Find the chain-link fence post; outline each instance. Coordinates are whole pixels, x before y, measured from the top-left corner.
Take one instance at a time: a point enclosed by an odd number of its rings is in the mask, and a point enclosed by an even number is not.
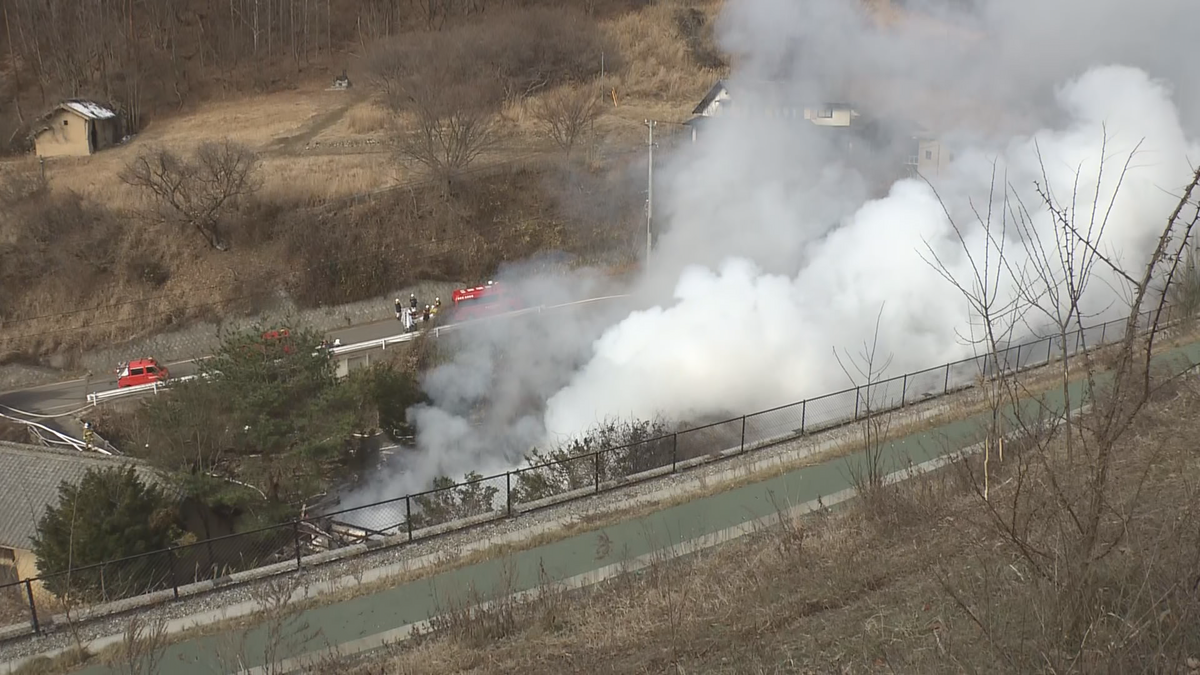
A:
[[[297,569],[301,569],[301,552],[299,528],[299,520],[297,519],[292,521],[293,536],[295,549],[295,557],[297,564]]]
[[[1106,331],[1108,322],[1104,322],[1102,325],[1102,333],[1100,341],[1100,344],[1103,345],[1106,343]]]
[[[168,559],[168,568],[170,571],[174,599],[179,600],[179,587],[175,559],[175,548],[173,547],[164,550],[164,554]]]
[[[1014,373],[1019,373],[1021,370],[1021,361],[1020,361],[1022,345],[1018,344],[1016,355],[1016,361],[1013,370]]]
[[[805,434],[806,414],[807,402],[807,398],[801,402],[802,411],[800,432],[802,436]]]
[[[678,432],[673,433],[672,446],[672,457],[671,472],[675,473],[677,469],[678,449]]]
[[[747,420],[745,415],[742,416],[741,435],[740,448],[739,452],[744,452],[746,448],[746,424]]]
[[[36,635],[40,635],[40,629],[34,596],[32,589],[32,583],[30,579],[26,579],[24,583],[29,605],[31,618],[32,629]]]
[[[855,408],[853,420],[858,421],[859,416],[861,397],[861,387],[855,387]]]
[[[506,480],[506,512],[508,517],[512,517],[512,483],[511,485],[512,472],[506,472],[505,476]]]
[[[406,520],[406,525],[408,541],[411,543],[413,540],[413,527],[412,520],[411,499],[411,495],[406,495],[405,498]]]
[[[595,492],[599,493],[600,485],[600,451],[594,452],[594,480]]]
[[[950,373],[950,364],[945,365],[944,390],[944,394],[948,394],[948,388]]]
[[[1046,363],[1048,366],[1051,362],[1052,345],[1053,341],[1053,336],[1047,338],[1047,352]]]
[[[906,397],[907,385],[908,373],[905,373],[902,380],[902,385],[901,408],[905,407],[906,403]]]

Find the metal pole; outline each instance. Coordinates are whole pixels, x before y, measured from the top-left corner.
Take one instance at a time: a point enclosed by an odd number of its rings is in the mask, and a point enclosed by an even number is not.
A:
[[[856,387],[855,391],[856,397],[856,402],[854,414],[854,420],[858,419],[859,415],[861,396],[861,387]]]
[[[1052,348],[1053,336],[1047,338],[1047,351],[1046,364],[1050,363]]]
[[[646,249],[646,265],[649,265],[652,246],[653,193],[653,167],[654,129],[657,123],[652,120],[646,120],[645,123],[648,127],[648,174],[647,207],[646,232],[647,236]]]
[[[175,561],[174,548],[170,549],[165,549],[164,552],[168,558],[168,562],[171,572],[172,586],[175,600],[179,600],[179,588]]]
[[[299,531],[298,525],[299,521],[294,519],[293,524],[294,543],[296,554],[296,560],[298,569],[302,568],[301,561],[301,553]]]
[[[944,394],[948,393],[948,387],[950,371],[950,364],[946,364],[946,369],[944,387]]]
[[[1108,321],[1102,324],[1102,334],[1100,342],[1101,345],[1105,344],[1106,336],[1106,330]]]
[[[413,529],[411,513],[411,496],[406,495],[405,499],[406,511],[406,524],[409,543],[413,541]]]
[[[507,515],[511,518],[512,512],[512,501],[511,472],[506,472],[505,476],[506,478],[506,489]]]
[[[1017,348],[1015,368],[1014,366],[1014,372],[1020,372],[1021,368],[1020,355],[1021,357],[1021,349],[1023,345],[1019,344]]]
[[[672,454],[672,467],[671,472],[675,474],[677,467],[677,458],[678,436],[678,432],[673,433]]]
[[[598,450],[594,455],[594,472],[595,490],[598,494],[600,485],[600,453]]]
[[[745,452],[746,423],[746,417],[747,416],[743,415],[742,420],[741,437],[740,452]]]
[[[805,399],[802,403],[802,414],[800,434],[801,432],[802,436],[805,432],[806,414],[807,400]]]
[[[26,589],[29,606],[31,613],[31,622],[34,633],[40,635],[40,628],[30,579],[26,579],[24,582]]]
[[[903,377],[902,384],[902,394],[901,407],[903,408],[906,404],[906,400],[907,378],[908,374],[906,372]]]

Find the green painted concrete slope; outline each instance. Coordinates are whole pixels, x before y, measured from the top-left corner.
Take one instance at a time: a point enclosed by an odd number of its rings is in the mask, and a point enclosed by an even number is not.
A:
[[[319,634],[303,644],[288,645],[276,655],[279,659],[300,655],[428,619],[447,606],[471,598],[474,590],[482,600],[538,586],[541,568],[553,579],[561,580],[773,514],[781,508],[814,500],[850,487],[849,475],[861,458],[854,455],[665,509],[656,513],[518,553],[508,559],[483,562],[357,598],[305,611],[300,621]],[[898,470],[980,442],[988,412],[891,442],[884,451],[891,470]],[[219,673],[217,650],[230,641],[230,636],[214,635],[191,640],[169,647],[162,664],[162,672],[182,675]],[[1181,370],[1200,361],[1200,342],[1158,356],[1156,362]],[[245,652],[251,659],[247,666],[261,666],[267,629],[260,627],[246,635]],[[1064,393],[1058,390],[1043,397],[1046,408],[1060,414],[1063,410]],[[1076,380],[1068,389],[1073,407],[1084,394],[1084,383]],[[1036,415],[1039,405],[1035,399],[1021,402],[1027,415]],[[93,665],[80,672],[99,675],[117,670]]]

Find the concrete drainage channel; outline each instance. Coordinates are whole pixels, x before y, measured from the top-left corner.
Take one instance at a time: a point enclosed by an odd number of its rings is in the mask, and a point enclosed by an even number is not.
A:
[[[846,424],[806,436],[788,435],[759,445],[755,450],[679,462],[679,473],[669,473],[632,484],[612,486],[571,502],[572,494],[556,495],[505,520],[490,520],[471,529],[437,533],[446,526],[431,528],[413,543],[378,540],[304,557],[303,599],[344,592],[360,584],[377,583],[393,577],[413,575],[495,547],[519,547],[526,542],[635,509],[685,498],[690,494],[712,490],[714,486],[788,465],[856,441],[857,427]],[[241,617],[259,610],[253,592],[279,574],[294,573],[295,563],[285,563],[180,587],[177,601],[172,590],[108,604],[93,613],[76,618],[74,629],[93,652],[120,643],[128,613],[136,611],[147,620],[160,617],[168,621],[168,631],[177,632]],[[58,654],[74,642],[64,616],[42,618],[50,630],[42,637],[31,636],[26,625],[12,626],[0,633],[4,656],[11,659],[0,672],[9,672],[33,656]],[[919,403],[892,413],[895,427],[918,425],[958,407],[975,404],[978,392],[967,390]]]
[[[314,599],[324,595],[347,591],[362,583],[402,583],[396,575],[415,576],[415,572],[435,566],[448,567],[464,556],[498,546],[516,547],[537,537],[571,537],[568,528],[584,530],[610,526],[586,526],[607,517],[614,521],[632,509],[692,499],[704,500],[720,483],[746,479],[775,467],[784,466],[855,440],[857,427],[850,424],[793,440],[779,439],[774,445],[714,462],[702,457],[689,471],[604,491],[577,501],[553,505],[509,519],[494,521],[470,530],[451,532],[400,547],[390,547],[387,542],[362,545],[305,558],[308,565],[301,574],[304,588],[295,599]],[[265,583],[264,569],[228,578],[224,584],[200,583],[178,602],[144,608],[140,613],[146,620],[161,618],[169,621],[168,630],[178,632],[250,614],[258,608],[251,591]],[[893,428],[918,427],[922,422],[956,409],[965,410],[980,403],[980,391],[972,389],[910,406],[894,412]],[[90,650],[96,651],[120,642],[125,619],[120,615],[140,607],[132,604],[109,608],[110,615],[75,625],[75,631]],[[4,648],[7,672],[36,655],[59,653],[74,642],[61,630],[43,638],[12,639]],[[679,551],[694,550],[702,543],[726,541],[745,532],[736,528],[688,543]],[[599,570],[566,577],[581,586],[606,577]],[[920,462],[915,468],[897,472],[895,480],[936,468],[937,462]],[[829,491],[822,501],[828,506],[839,489]],[[363,637],[362,649],[370,649],[369,640]],[[1177,351],[1196,351],[1195,344]],[[805,501],[797,510],[813,506]]]

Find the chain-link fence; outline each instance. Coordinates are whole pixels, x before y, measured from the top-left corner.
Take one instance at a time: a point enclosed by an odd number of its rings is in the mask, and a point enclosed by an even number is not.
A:
[[[1126,318],[1016,345],[1011,345],[993,355],[983,355],[739,417],[677,430],[667,434],[577,455],[557,454],[530,466],[457,484],[441,478],[427,491],[116,560],[22,579],[14,571],[20,567],[0,560],[0,623],[26,622],[32,632],[40,633],[46,620],[71,609],[80,617],[107,603],[142,596],[146,602],[165,601],[205,589],[196,583],[221,581],[256,569],[260,575],[302,567],[309,556],[374,540],[385,540],[384,545],[399,545],[454,530],[675,471],[688,464],[761,447],[852,422],[969,387],[1000,371],[1031,369],[1093,347],[1122,340],[1128,327]],[[1155,321],[1153,311],[1138,316],[1137,327],[1142,332]]]

